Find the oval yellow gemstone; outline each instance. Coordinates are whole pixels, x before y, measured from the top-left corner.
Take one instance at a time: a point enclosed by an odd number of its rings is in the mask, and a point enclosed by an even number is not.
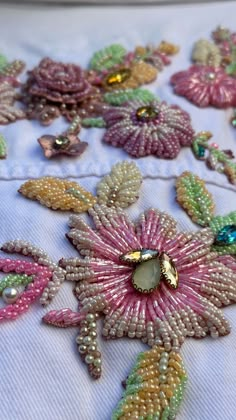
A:
[[[106,80],[107,85],[112,86],[118,85],[122,83],[127,80],[130,76],[131,74],[131,70],[127,68],[123,68],[125,69],[119,69],[118,71],[110,73],[107,77]]]
[[[160,262],[158,258],[156,258],[144,262],[139,264],[135,270],[132,277],[132,281],[134,288],[143,293],[150,293],[157,288],[160,282],[161,275]]]
[[[155,118],[158,114],[157,110],[152,106],[141,106],[143,107],[139,107],[136,112],[137,119],[141,121],[148,121]]]
[[[174,262],[171,259],[166,253],[162,253],[160,256],[160,265],[161,273],[163,278],[173,289],[177,289],[178,285],[178,273],[175,266]]]

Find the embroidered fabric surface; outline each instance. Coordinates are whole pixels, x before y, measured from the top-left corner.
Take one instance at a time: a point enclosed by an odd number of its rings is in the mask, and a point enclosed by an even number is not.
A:
[[[96,196],[95,187],[97,183],[97,204],[94,208],[96,213],[110,205],[108,212],[114,221],[117,213],[124,224],[127,216],[122,216],[123,212],[118,207],[125,208],[136,201],[140,194],[141,200],[130,209],[131,215],[130,220],[138,220],[138,213],[143,214],[144,210],[154,206],[160,209],[157,213],[162,215],[163,211],[167,211],[180,221],[181,227],[178,227],[178,231],[188,230],[195,230],[188,218],[184,218],[176,205],[172,205],[174,198],[174,178],[185,170],[193,170],[207,180],[226,187],[222,189],[211,184],[204,188],[203,184],[194,179],[193,183],[197,188],[192,187],[191,180],[187,175],[180,179],[180,203],[190,202],[194,196],[202,203],[203,213],[199,212],[198,204],[186,209],[190,215],[194,213],[196,221],[201,220],[206,222],[205,215],[210,221],[207,228],[200,234],[199,242],[206,240],[203,232],[208,232],[212,242],[218,253],[227,254],[234,249],[235,227],[235,215],[232,211],[232,191],[220,172],[224,172],[230,182],[235,183],[235,169],[232,159],[232,153],[228,149],[233,149],[231,134],[222,136],[218,129],[219,125],[218,118],[215,127],[209,126],[208,121],[212,121],[210,109],[205,115],[194,115],[193,108],[179,98],[168,97],[168,91],[163,94],[162,86],[167,82],[168,78],[173,72],[173,67],[166,68],[165,72],[159,74],[157,83],[160,87],[160,91],[153,94],[154,85],[144,91],[142,87],[135,87],[135,92],[128,86],[124,92],[110,88],[114,81],[127,77],[126,67],[121,66],[122,49],[117,54],[117,72],[110,73],[109,67],[102,76],[96,80],[97,86],[92,85],[93,79],[96,72],[100,72],[99,68],[90,69],[91,73],[88,77],[88,81],[95,89],[99,89],[99,95],[84,102],[84,109],[88,108],[88,113],[82,114],[81,118],[93,116],[95,126],[105,127],[103,118],[98,119],[97,115],[101,113],[101,109],[106,111],[113,104],[117,107],[122,107],[126,97],[131,105],[134,98],[141,102],[145,118],[150,116],[151,109],[147,109],[157,95],[170,105],[176,103],[190,115],[195,117],[191,124],[195,130],[206,130],[211,129],[214,135],[213,141],[219,143],[219,148],[213,143],[209,143],[204,136],[194,134],[188,145],[192,144],[192,149],[198,158],[204,157],[206,163],[218,172],[210,172],[208,167],[191,158],[191,148],[185,148],[174,152],[180,154],[178,159],[171,162],[164,162],[157,160],[153,157],[148,157],[148,166],[141,157],[139,167],[144,177],[141,193],[139,192],[141,180],[140,173],[134,166],[130,168],[124,166],[122,171],[118,164],[109,175],[112,164],[118,162],[125,157],[124,151],[101,144],[101,137],[105,134],[101,129],[101,134],[96,130],[81,130],[77,138],[79,125],[74,125],[75,130],[73,140],[68,132],[68,124],[64,125],[63,121],[59,120],[45,131],[36,123],[24,121],[17,122],[16,129],[18,134],[13,136],[14,126],[9,126],[2,131],[7,144],[9,162],[6,166],[4,160],[0,170],[1,176],[7,178],[18,177],[22,180],[8,182],[8,192],[2,187],[2,204],[4,223],[2,231],[3,237],[2,243],[8,239],[18,237],[29,240],[34,243],[38,243],[47,249],[48,254],[52,255],[54,262],[41,251],[24,241],[11,241],[4,244],[3,251],[13,253],[23,253],[23,259],[12,260],[11,255],[6,264],[7,268],[10,263],[11,269],[20,267],[20,273],[12,274],[6,273],[1,292],[6,303],[19,309],[19,313],[29,307],[26,306],[39,296],[41,303],[46,304],[54,297],[65,277],[64,267],[59,267],[56,263],[60,257],[65,256],[62,262],[69,259],[78,260],[78,253],[72,250],[63,238],[63,234],[66,230],[66,221],[67,215],[60,212],[53,212],[41,206],[36,202],[23,199],[16,191],[22,188],[28,178],[42,178],[42,186],[39,179],[32,182],[32,191],[28,190],[29,198],[36,198],[53,208],[59,199],[55,190],[52,196],[48,199],[48,190],[43,178],[47,175],[62,178],[70,176],[75,177],[76,186],[64,196],[59,194],[60,198],[60,204],[63,208],[67,203],[68,198],[73,196],[79,205],[84,204],[86,198],[92,199]],[[52,420],[56,415],[58,419],[71,420],[75,412],[79,414],[82,420],[88,418],[95,420],[99,418],[109,418],[121,395],[120,381],[129,373],[129,377],[124,383],[126,389],[122,399],[114,413],[114,418],[125,418],[132,412],[134,417],[138,415],[144,416],[155,413],[162,413],[163,418],[173,418],[180,407],[180,418],[194,418],[195,413],[204,416],[208,416],[208,406],[214,414],[218,406],[218,416],[222,410],[218,403],[218,386],[215,382],[215,374],[214,369],[217,364],[219,378],[222,372],[226,373],[226,368],[220,364],[223,359],[224,351],[227,347],[227,340],[233,344],[234,336],[216,341],[214,345],[214,351],[210,350],[214,344],[197,342],[188,339],[181,351],[181,357],[178,353],[178,345],[174,346],[173,350],[168,350],[167,339],[163,346],[158,344],[150,351],[144,346],[133,340],[125,340],[102,343],[98,332],[100,323],[96,313],[88,313],[88,318],[80,319],[74,305],[73,296],[70,290],[70,284],[65,283],[50,309],[55,311],[59,308],[63,308],[67,301],[70,311],[53,312],[59,324],[62,320],[75,325],[81,324],[80,332],[77,341],[81,356],[89,368],[90,374],[96,378],[100,375],[101,362],[103,369],[103,378],[95,385],[91,383],[85,375],[85,370],[79,364],[71,343],[73,339],[73,330],[62,332],[40,325],[38,321],[45,315],[45,310],[40,310],[36,302],[28,313],[15,322],[10,324],[1,323],[3,342],[2,340],[1,357],[3,361],[3,379],[2,384],[7,388],[10,376],[16,385],[16,390],[21,388],[21,399],[17,390],[14,397],[14,407],[20,407],[19,415],[25,417],[30,416],[35,417],[38,398],[35,391],[38,387],[38,383],[44,378],[44,385],[39,392],[40,400],[46,402],[40,410],[43,418]],[[147,302],[150,297],[164,290],[168,292],[168,296],[177,296],[181,289],[181,277],[175,262],[165,250],[154,257],[156,250],[145,248],[137,255],[132,253],[137,251],[128,249],[122,255],[118,265],[126,268],[128,273],[134,273],[129,286],[133,289],[127,290],[128,296],[133,294],[142,294],[142,302]],[[55,49],[53,54],[47,48],[46,43],[42,50],[43,54],[37,52],[30,65],[30,60],[26,59],[28,68],[35,68],[40,57],[51,56],[53,62],[62,63],[79,63],[85,69],[87,65],[80,56],[76,61],[74,52],[66,57],[64,49],[66,45],[73,49],[72,43],[67,40],[60,44],[60,51]],[[27,342],[27,354],[34,353],[34,368],[28,355],[25,361],[24,377],[25,389],[15,383],[19,377],[17,368],[14,375],[5,376],[5,366],[9,370],[5,346],[12,349],[11,358],[14,357],[16,368],[20,356],[16,349],[24,347]],[[234,300],[233,285],[226,281],[230,290],[226,290],[226,285],[222,286],[225,290],[220,292],[215,286],[203,284],[199,296],[217,307],[221,305],[226,305]],[[139,48],[135,53],[141,56],[144,63],[158,70],[163,63],[160,56],[162,46],[159,46],[158,54],[150,48]],[[218,329],[223,335],[224,331],[228,331],[227,313],[222,319],[221,327],[218,321],[214,324],[213,318],[207,320],[204,328],[202,319],[201,332],[206,331],[207,326],[211,330],[212,336],[216,338]],[[40,283],[34,273],[29,270],[30,264],[27,255],[36,257],[36,264],[43,267],[43,271],[50,273],[49,277]],[[148,284],[140,283],[143,268],[147,272],[147,265],[149,272],[159,270],[161,277],[154,285],[152,281]],[[221,277],[224,282],[231,269],[235,270],[231,257],[220,256],[219,260],[223,273]],[[211,379],[214,384],[214,404],[204,397],[201,391]],[[34,385],[28,371],[35,372],[40,363],[38,358],[39,352],[35,347],[37,342],[40,349],[40,359],[49,361],[47,368],[43,367],[33,376],[38,379]],[[180,331],[184,333],[184,328],[181,322],[188,322],[177,319],[169,319],[172,329],[180,333],[176,335],[181,337]],[[141,324],[137,323],[134,331],[133,325],[129,331],[129,336],[146,331],[150,340],[153,333],[151,328],[140,331]],[[105,220],[101,212],[102,224],[105,223],[104,228],[100,224],[97,228],[109,233],[110,240],[117,226],[115,222],[113,231]],[[73,151],[74,144],[78,146],[78,153],[83,152],[80,157],[72,162],[71,158],[62,157],[68,152]],[[208,361],[208,367],[206,371],[206,360],[201,361],[203,354],[211,351],[211,360],[220,355],[219,364]],[[117,327],[116,331],[127,333],[126,325],[122,331],[122,319],[118,326],[114,323],[112,317],[111,327],[105,323],[108,327],[109,335],[113,328]],[[28,389],[32,400],[37,404],[28,404],[27,412],[22,401],[26,398],[25,390]],[[187,373],[190,369],[190,376],[187,387],[187,394],[182,404],[182,410],[180,405],[186,384]],[[89,47],[89,56],[103,45],[107,45],[107,41]],[[73,276],[78,274],[76,267],[68,270],[68,279],[73,280]],[[137,69],[130,67],[132,85],[137,77]],[[2,313],[13,319],[18,313],[13,309]],[[208,186],[218,206],[213,214],[213,206],[208,189]],[[5,141],[1,141],[1,156],[6,157],[6,148]],[[128,320],[134,306],[135,299],[132,306],[131,300],[126,313]],[[61,383],[68,389],[64,393],[64,401],[62,405]],[[208,377],[203,380],[198,378],[201,370],[199,365]],[[193,409],[195,397],[202,402],[197,409]],[[17,414],[8,410],[8,416],[10,420],[17,418]],[[107,177],[101,180],[91,177],[91,175],[101,175],[105,173]],[[78,289],[76,296],[81,298],[84,306],[87,302]],[[88,392],[93,394],[93,404],[88,404]],[[74,112],[69,115],[65,115],[67,119],[73,123],[74,119]],[[22,292],[25,288],[24,303],[16,300],[22,295]],[[133,45],[142,43],[129,41],[130,45],[125,51],[131,50]],[[116,39],[113,45],[124,44],[123,39]],[[82,225],[91,230],[88,218]],[[55,391],[53,398],[48,386],[49,382]],[[126,240],[133,240],[124,227],[122,234],[130,236]],[[120,245],[117,240],[112,247],[114,252]],[[226,392],[222,390],[222,400],[224,401],[228,398]],[[73,242],[73,238],[69,238],[72,231],[78,229],[73,226],[67,237]],[[54,17],[49,23],[53,34],[54,21]],[[26,157],[31,159],[30,166],[23,161]],[[27,236],[20,226],[26,226],[27,222]],[[12,345],[13,330],[17,341]],[[55,116],[52,110],[52,116],[49,111],[48,121]],[[47,160],[47,153],[52,154],[53,159]],[[154,390],[155,386],[155,392],[145,393],[144,389]],[[112,83],[106,87],[108,75]],[[128,169],[131,169],[132,176],[127,178]],[[188,186],[186,190],[181,183],[186,181]],[[128,297],[124,294],[124,302],[129,303]],[[200,330],[196,324],[194,332],[199,333]],[[42,187],[41,194],[37,195],[37,189]],[[163,180],[155,178],[159,175],[167,179]],[[43,150],[36,144],[38,138]],[[84,246],[85,254],[82,261],[87,259],[86,250]],[[195,324],[195,320],[193,316],[189,323]],[[155,381],[159,374],[162,382]],[[163,305],[168,302],[169,297],[163,300]],[[234,326],[233,314],[229,318]],[[190,360],[191,352],[191,359],[198,356],[198,361]],[[17,206],[12,206],[12,196]],[[208,252],[213,256],[215,250],[213,249]],[[105,317],[112,315],[105,310]],[[33,83],[32,89],[40,87]],[[164,44],[164,48],[170,48],[169,44]],[[11,334],[11,339],[8,339],[8,330]],[[168,9],[168,19],[172,17]],[[155,22],[155,27],[163,12]],[[178,54],[175,59],[178,67]],[[198,238],[197,234],[193,232],[193,237]],[[188,348],[191,350],[188,361]],[[88,281],[85,279],[80,283],[83,289],[82,283]],[[5,416],[6,409],[4,404],[3,411]],[[19,337],[24,334],[23,342]],[[61,191],[67,191],[64,185]],[[200,306],[196,305],[196,310],[200,310]],[[103,96],[102,102],[100,98],[101,91]],[[79,216],[74,216],[75,223]],[[23,327],[28,324],[28,331]],[[54,181],[59,185],[60,179]],[[139,352],[141,356],[135,361]],[[204,35],[208,32],[205,26]],[[91,207],[90,213],[93,214],[93,207]],[[71,14],[71,21],[73,27],[73,18]],[[46,100],[50,101],[46,92]],[[78,172],[82,177],[78,180]],[[188,323],[186,330],[190,332]],[[93,109],[98,102],[98,108]],[[87,142],[89,147],[85,150],[86,144]],[[172,148],[168,146],[168,153]],[[17,261],[17,263],[12,263],[8,261]],[[223,378],[220,383],[222,389]],[[83,19],[80,25],[84,26]],[[168,266],[168,275],[165,270]],[[98,239],[101,234],[97,232]],[[162,339],[166,334],[164,330]],[[25,58],[25,53],[20,56]],[[37,289],[36,296],[33,292]],[[218,308],[215,313],[220,313]],[[153,34],[149,38],[154,39]],[[164,39],[170,39],[166,35]],[[132,145],[129,149],[132,153]],[[112,208],[116,204],[116,210]],[[47,404],[51,399],[51,405]],[[195,395],[192,394],[195,388]],[[219,16],[216,21],[220,21]],[[176,42],[182,46],[181,42]],[[18,157],[14,161],[14,156]],[[91,206],[95,206],[93,201]],[[191,288],[196,292],[196,288]],[[27,304],[25,299],[29,299]],[[51,350],[53,341],[53,351]],[[102,404],[97,402],[102,400]],[[152,27],[152,18],[150,22]],[[53,93],[57,92],[56,88]]]
[[[236,224],[227,224],[236,222],[236,211],[225,217],[220,217],[220,223],[213,216],[213,200],[200,178],[186,172],[177,180],[177,200],[200,225],[210,227],[196,233],[177,233],[175,220],[167,214],[151,208],[141,215],[137,223],[132,223],[120,207],[126,207],[137,200],[141,183],[140,173],[133,163],[123,162],[113,168],[110,175],[98,184],[99,205],[89,201],[85,192],[77,186],[72,187],[63,181],[48,178],[28,182],[19,190],[34,199],[34,187],[39,201],[54,209],[75,209],[77,199],[79,212],[88,210],[96,228],[92,228],[79,217],[72,216],[69,223],[71,230],[67,236],[83,258],[63,258],[59,264],[62,268],[51,262],[47,256],[43,257],[42,251],[23,241],[14,241],[2,245],[2,251],[32,256],[47,268],[21,261],[2,260],[2,270],[31,276],[31,281],[14,276],[3,280],[2,295],[8,306],[0,310],[0,319],[15,319],[41,294],[41,303],[45,304],[54,297],[64,279],[76,281],[75,294],[79,302],[78,314],[69,309],[49,312],[43,319],[48,324],[63,327],[79,326],[80,330],[76,340],[79,352],[87,365],[90,374],[95,380],[101,376],[102,355],[98,349],[96,320],[103,314],[105,318],[102,334],[106,338],[139,338],[153,349],[139,356],[137,364],[126,382],[127,388],[119,405],[113,415],[113,419],[144,418],[175,418],[182,399],[187,378],[179,350],[186,337],[204,338],[208,333],[214,338],[230,333],[229,323],[219,308],[235,302],[236,260],[229,255],[235,254],[236,234]],[[67,193],[68,186],[73,192],[73,206],[56,193],[61,182]],[[16,286],[26,283],[26,290],[20,294]],[[155,360],[160,364],[154,369]],[[27,190],[29,182],[33,187]],[[136,184],[136,193],[132,188]]]

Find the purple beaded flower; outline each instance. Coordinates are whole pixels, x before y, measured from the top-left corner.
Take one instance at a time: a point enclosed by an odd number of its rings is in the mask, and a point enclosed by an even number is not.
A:
[[[56,62],[48,58],[44,58],[37,67],[30,71],[28,80],[23,90],[23,101],[28,105],[28,114],[29,118],[38,118],[43,124],[48,125],[57,117],[62,114],[70,119],[77,115],[77,111],[83,103],[98,95],[97,89],[92,86],[87,79],[86,74],[79,66],[72,64]]]
[[[185,97],[199,107],[206,107],[210,105],[220,108],[224,108],[232,106],[236,106],[236,79],[226,74],[223,68],[203,65],[194,65],[187,70],[178,72],[171,77],[171,82],[174,86],[174,92],[177,94]]]
[[[108,107],[104,112],[103,117],[107,126],[107,130],[104,136],[104,141],[116,147],[122,147],[131,155],[135,157],[141,157],[151,155],[162,158],[168,158],[172,159],[176,157],[183,146],[190,146],[193,140],[194,132],[189,115],[179,107],[174,105],[169,106],[164,102],[152,102],[148,104],[140,101],[133,101],[119,107]]]

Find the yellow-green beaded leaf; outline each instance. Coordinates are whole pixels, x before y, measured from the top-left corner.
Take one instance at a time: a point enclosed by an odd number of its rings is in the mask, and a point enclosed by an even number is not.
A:
[[[7,151],[6,142],[3,136],[0,133],[0,159],[5,159],[7,154]]]
[[[139,100],[145,103],[148,103],[152,101],[157,99],[153,93],[145,89],[139,88],[135,88],[137,89],[127,89],[114,91],[105,93],[104,98],[104,100],[108,103],[112,105],[119,106],[126,102],[135,100]]]
[[[181,403],[187,379],[181,356],[177,353],[173,351],[167,352],[163,347],[155,346],[150,350],[140,354],[134,367],[126,382],[126,388],[123,396],[112,416],[112,420],[125,420],[128,418],[135,418],[147,420],[159,419],[164,420],[174,419]]]
[[[205,185],[204,181],[197,176],[190,172],[186,171],[180,176],[178,178],[176,182],[176,189],[177,195],[176,199],[181,206],[187,213],[193,222],[205,227],[209,225],[214,215],[214,211],[215,207],[212,195],[210,193],[207,189]]]
[[[41,178],[27,181],[20,187],[19,192],[26,197],[33,200],[38,200],[41,204],[54,210],[73,211],[77,213],[81,213],[86,211],[96,203],[96,197],[84,189],[76,182],[52,177],[43,177]]]
[[[220,231],[224,228],[228,226],[236,225],[236,211],[234,211],[225,216],[218,216],[214,217],[210,223],[210,227],[212,230],[216,238]],[[221,245],[214,243],[212,247],[214,251],[216,251],[220,254],[222,255],[227,254],[235,255],[236,253],[236,243],[234,242],[232,243],[222,243]]]
[[[94,70],[99,71],[107,70],[117,65],[122,63],[126,54],[127,53],[125,48],[121,45],[117,44],[114,44],[96,52],[93,56],[90,63],[90,68]]]
[[[140,188],[142,181],[142,176],[137,166],[134,162],[124,161],[113,166],[110,174],[106,176],[98,183],[97,188],[98,204],[104,204],[109,207],[116,207],[125,208],[137,201],[139,194]]]

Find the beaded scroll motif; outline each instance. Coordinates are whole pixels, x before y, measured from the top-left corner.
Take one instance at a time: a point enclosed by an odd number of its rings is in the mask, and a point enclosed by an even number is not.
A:
[[[70,216],[70,230],[67,237],[79,252],[81,257],[62,259],[59,264],[67,280],[75,282],[75,294],[79,303],[78,313],[67,308],[50,312],[44,316],[44,322],[59,327],[79,326],[79,333],[76,340],[80,355],[87,365],[90,375],[97,380],[101,374],[102,360],[97,341],[96,321],[100,316],[104,315],[103,336],[107,339],[124,337],[139,338],[152,349],[138,355],[136,364],[125,382],[125,390],[121,401],[113,414],[113,419],[141,418],[146,420],[150,418],[174,419],[182,399],[187,377],[180,353],[181,347],[187,337],[203,338],[209,335],[214,338],[228,334],[231,326],[220,308],[236,301],[236,260],[231,254],[235,254],[235,212],[225,217],[213,216],[213,204],[212,199],[202,181],[191,174],[184,174],[177,182],[177,199],[190,214],[194,214],[196,221],[205,227],[200,232],[189,233],[177,231],[175,220],[167,214],[156,209],[150,209],[141,214],[137,222],[132,222],[123,209],[137,200],[140,183],[140,173],[134,163],[124,162],[115,166],[110,174],[101,181],[97,189],[97,203],[87,210],[94,223],[93,229],[78,215]],[[3,249],[13,252],[16,248],[13,242],[4,245]],[[136,191],[133,195],[132,178],[136,183]],[[18,251],[22,252],[23,245],[18,243]],[[130,169],[135,175],[129,179]]]

